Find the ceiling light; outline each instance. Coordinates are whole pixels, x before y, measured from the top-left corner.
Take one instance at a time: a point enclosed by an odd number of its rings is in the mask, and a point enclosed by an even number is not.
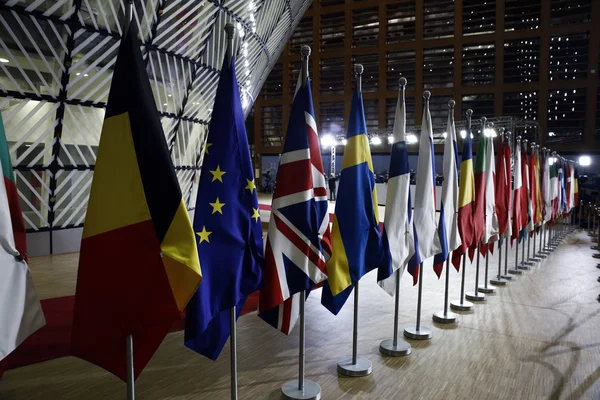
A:
[[[587,166],[591,165],[591,160],[590,156],[581,156],[579,159],[579,164],[582,166]]]
[[[412,134],[407,134],[406,138],[406,142],[411,144],[419,142],[418,141],[418,139],[416,135]]]
[[[375,136],[371,138],[371,144],[376,145],[380,145],[382,142],[380,137],[376,136]]]
[[[0,63],[9,63],[9,60],[5,58],[1,58],[0,56]]]
[[[328,135],[324,135],[320,140],[322,146],[325,147],[333,147],[336,145],[336,141],[334,137],[332,135],[326,134]]]
[[[464,139],[466,138],[466,130],[461,130],[460,133],[461,138]]]
[[[346,146],[347,144],[347,139],[343,138],[345,139],[342,139],[341,144],[342,142],[342,145]]]
[[[394,137],[393,135],[389,135],[388,138],[388,142],[389,144],[393,144],[394,142]]]

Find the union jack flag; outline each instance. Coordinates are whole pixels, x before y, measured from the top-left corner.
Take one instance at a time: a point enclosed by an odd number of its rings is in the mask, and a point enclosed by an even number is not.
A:
[[[269,324],[287,334],[291,332],[299,316],[299,304],[301,292],[306,290],[307,297],[312,287],[326,280],[326,263],[331,254],[331,247],[326,183],[313,107],[310,83],[307,79],[306,85],[299,85],[296,92],[277,176],[277,181],[272,203],[272,207],[265,252],[265,267],[263,272],[264,288],[260,291],[259,306],[259,316]]]

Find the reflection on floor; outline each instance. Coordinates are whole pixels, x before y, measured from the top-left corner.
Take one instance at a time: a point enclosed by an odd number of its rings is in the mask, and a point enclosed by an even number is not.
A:
[[[494,295],[490,295],[486,304],[476,304],[474,312],[463,314],[456,326],[444,326],[431,323],[431,314],[443,306],[443,280],[438,280],[427,262],[424,271],[423,322],[433,330],[433,339],[425,342],[411,341],[413,352],[409,357],[385,358],[378,353],[379,342],[392,336],[393,300],[375,284],[376,274],[370,273],[361,282],[359,328],[359,352],[373,361],[373,374],[363,378],[345,378],[336,373],[336,360],[351,352],[353,296],[336,318],[320,305],[320,290],[313,293],[307,301],[307,377],[321,384],[323,399],[564,399],[600,399],[600,305],[596,300],[599,290],[596,265],[588,234],[578,231],[569,238],[547,259]],[[229,346],[216,362],[212,362],[183,347],[183,332],[170,333],[136,383],[139,399],[229,399]],[[72,399],[121,399],[125,397],[125,384],[97,367],[72,356],[7,371],[0,384],[0,400]],[[287,337],[272,329],[253,313],[239,320],[239,399],[280,399],[280,385],[297,375],[297,330]],[[36,285],[42,298],[74,294],[77,254],[32,259],[31,266]],[[400,322],[402,328],[415,323],[417,289],[406,275],[402,280]],[[459,297],[460,275],[452,269],[450,284],[451,300]],[[467,264],[467,290],[473,290],[475,266]],[[497,254],[490,258],[490,275],[497,270]],[[515,261],[512,249],[509,258],[509,269]]]

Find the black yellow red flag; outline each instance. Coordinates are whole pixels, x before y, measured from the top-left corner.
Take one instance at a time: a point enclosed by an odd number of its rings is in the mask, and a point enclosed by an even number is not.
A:
[[[135,376],[137,377],[153,355],[174,321],[181,318],[181,313],[200,284],[201,278],[199,261],[194,234],[169,153],[140,50],[140,44],[133,25],[121,42],[112,82],[101,137],[81,245],[72,335],[72,354],[104,368],[126,381],[126,336],[133,335]]]

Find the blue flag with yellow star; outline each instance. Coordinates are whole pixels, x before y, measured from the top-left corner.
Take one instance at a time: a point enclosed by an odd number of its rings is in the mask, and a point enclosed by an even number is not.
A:
[[[217,358],[230,334],[230,309],[235,306],[238,317],[249,295],[259,289],[263,264],[263,250],[262,229],[246,131],[233,59],[230,63],[224,62],[220,75],[207,141],[197,197],[193,224],[200,262],[203,267],[203,282],[187,306],[185,330],[185,346],[213,360]]]

